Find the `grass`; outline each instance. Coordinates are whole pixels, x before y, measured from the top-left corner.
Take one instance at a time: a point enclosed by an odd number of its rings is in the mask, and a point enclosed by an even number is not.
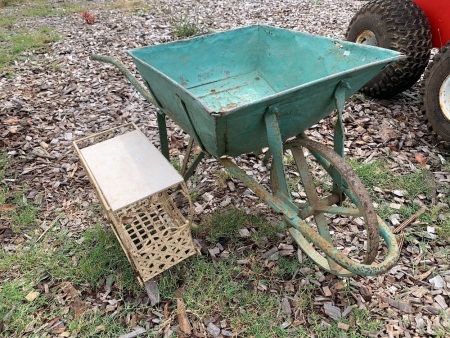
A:
[[[386,163],[380,160],[369,163],[362,163],[355,160],[350,160],[351,165],[359,177],[365,185],[369,192],[374,193],[374,187],[378,187],[382,189],[393,190],[406,190],[408,194],[407,197],[412,200],[421,193],[430,194],[432,189],[427,181],[427,172],[420,169],[414,172],[402,175],[393,175],[387,167]]]
[[[94,330],[96,325],[104,324],[106,336],[125,332],[123,327],[119,330],[120,325],[105,326],[108,321],[108,316],[100,318],[99,314],[92,313],[82,320],[74,320],[71,312],[64,314],[64,303],[60,301],[62,296],[60,286],[69,283],[77,290],[81,292],[97,292],[103,287],[106,277],[111,274],[114,276],[114,286],[123,297],[139,294],[142,290],[134,277],[133,272],[114,235],[110,229],[99,225],[91,229],[87,230],[81,240],[72,239],[68,230],[56,227],[51,234],[47,235],[49,239],[33,245],[20,247],[13,253],[9,253],[2,249],[0,251],[0,295],[3,300],[0,304],[0,319],[13,308],[15,309],[4,333],[12,335],[17,335],[25,331],[27,326],[35,329],[45,324],[49,319],[49,311],[54,316],[61,316],[72,328],[71,333],[76,332],[83,335]],[[31,291],[37,291],[41,293],[33,302],[24,302],[25,297]],[[42,291],[44,284],[50,285],[50,292],[46,293]]]
[[[54,31],[47,27],[42,27],[35,31],[22,30],[12,33],[8,33],[0,31],[0,43],[4,46],[0,52],[0,65],[6,66],[10,64],[21,57],[19,56],[24,52],[32,50],[42,52],[48,50],[49,44],[59,40],[60,38]]]
[[[12,26],[15,22],[15,17],[12,15],[3,15],[5,16],[0,16],[0,29],[5,28]]]
[[[39,221],[37,217],[38,207],[29,203],[25,197],[27,192],[26,187],[15,188],[8,186],[6,178],[11,166],[4,151],[0,151],[0,211],[1,225],[11,228],[17,234],[28,232],[30,240],[24,241],[22,236],[17,236],[12,243],[15,247],[13,251],[7,251],[5,247],[0,247],[0,319],[11,311],[11,316],[6,324],[0,322],[1,335],[6,337],[18,336],[35,331],[54,318],[59,317],[63,319],[72,334],[83,336],[114,336],[126,333],[126,329],[117,320],[131,311],[134,305],[124,302],[118,308],[119,314],[115,316],[88,311],[80,316],[74,317],[71,300],[62,290],[63,285],[69,285],[81,295],[93,297],[103,288],[108,275],[114,275],[113,288],[122,299],[138,296],[142,291],[124,254],[111,229],[100,225],[87,230],[81,237],[75,239],[69,230],[58,223],[38,242],[35,230]],[[25,301],[25,297],[32,291],[39,292],[38,297],[31,301]],[[104,328],[98,329],[102,324]]]
[[[175,23],[173,26],[175,36],[180,37],[178,38],[189,37],[195,35],[200,32],[200,30],[196,23],[189,22],[183,22],[179,23]]]
[[[180,17],[172,20],[172,28],[175,36],[179,38],[183,38],[192,36],[198,34],[201,30],[198,24],[195,20],[190,19],[185,16]]]
[[[50,4],[46,1],[33,1],[32,4],[21,11],[21,15],[25,17],[39,17],[58,16],[71,15],[69,14],[79,13],[82,11],[82,7],[78,3],[64,2],[54,4]]]
[[[413,201],[418,195],[423,194],[428,196],[432,193],[433,188],[430,184],[429,172],[426,170],[418,169],[417,171],[408,173],[401,175],[394,175],[388,168],[386,163],[380,160],[369,163],[364,163],[354,160],[350,160],[351,165],[365,186],[375,202],[379,204],[378,211],[379,215],[383,218],[388,218],[391,214],[396,213],[400,214],[402,219],[406,219],[416,212],[421,207],[415,203],[409,203],[405,205],[399,210],[391,208],[389,205],[393,200],[386,200],[386,196],[380,195],[374,188],[391,191],[398,190],[406,192],[404,198]]]
[[[119,0],[117,1],[113,1],[115,2],[110,5],[113,9],[119,9],[123,12],[130,14],[143,15],[151,9],[150,5],[140,0]]]
[[[5,12],[0,15],[0,71],[7,72],[10,65],[21,58],[24,52],[44,52],[48,50],[51,43],[58,41],[62,38],[49,27],[37,25],[34,29],[14,27],[22,20],[27,18],[69,15],[75,13],[80,13],[83,8],[80,3],[66,2],[58,2],[51,4],[45,0],[36,0],[32,1],[18,0],[3,0],[0,10]],[[7,14],[6,7],[14,7],[15,10],[14,15]]]
[[[10,7],[14,6],[18,11],[18,15],[17,19],[25,17],[34,17],[55,16],[66,15],[80,12],[81,8],[79,3],[67,2],[59,2],[51,4],[46,0],[1,0],[0,4],[0,8],[5,7]]]
[[[165,298],[175,298],[176,291],[180,286],[182,291],[176,295],[182,298],[188,310],[202,318],[207,318],[212,314],[218,314],[224,317],[235,332],[240,332],[240,335],[247,337],[287,337],[291,336],[286,330],[279,328],[284,319],[278,314],[279,304],[278,297],[269,293],[255,291],[256,282],[254,275],[246,278],[244,269],[236,263],[235,257],[219,261],[215,264],[211,264],[210,258],[196,256],[188,262],[177,265],[172,271],[164,273],[160,282],[161,291]],[[296,330],[299,334],[307,332],[301,327]]]
[[[36,217],[38,210],[37,206],[28,202],[25,196],[26,190],[25,186],[19,190],[14,192],[9,191],[9,188],[4,181],[5,174],[10,164],[8,163],[5,151],[0,151],[0,209],[3,221],[8,222],[13,225],[12,228],[13,231],[21,231],[26,232],[33,231],[36,224],[37,224]]]
[[[229,243],[235,246],[240,244],[240,240],[237,236],[239,229],[245,228],[250,231],[253,227],[256,231],[250,233],[253,240],[258,243],[264,238],[271,239],[275,239],[277,234],[282,230],[269,223],[262,214],[256,215],[250,215],[239,209],[231,208],[231,209],[217,212],[205,218],[202,222],[202,226],[193,230],[193,234],[207,238],[209,243],[214,244],[218,242],[225,243]]]
[[[276,264],[269,266],[260,256],[261,244],[266,249],[278,242],[281,230],[270,222],[262,215],[250,215],[241,210],[232,208],[221,212],[217,212],[204,219],[195,231],[196,237],[203,238],[212,246],[221,243],[229,252],[228,256],[215,259],[205,255],[191,257],[161,274],[159,278],[159,286],[167,322],[177,323],[177,299],[183,299],[191,324],[204,325],[204,320],[213,316],[226,319],[228,329],[242,337],[305,337],[314,334],[321,337],[364,337],[377,332],[384,324],[374,318],[369,311],[356,308],[341,321],[351,326],[347,332],[340,329],[337,322],[331,321],[325,326],[314,301],[317,285],[310,279],[315,275],[298,273],[300,268],[310,268],[313,272],[316,267],[306,258],[300,266],[295,255],[280,258]],[[140,313],[137,325],[145,326],[147,315],[158,309],[127,300],[142,297],[143,290],[136,282],[132,270],[113,233],[109,228],[99,224],[87,230],[79,237],[74,238],[72,233],[62,225],[57,224],[36,244],[36,235],[30,241],[18,244],[14,253],[0,249],[0,311],[0,319],[12,310],[11,318],[1,333],[6,336],[37,335],[47,333],[46,329],[36,332],[54,318],[60,318],[64,324],[64,331],[73,336],[88,337],[105,337],[118,336],[129,332],[130,327],[124,324],[125,319]],[[115,311],[95,310],[94,303],[101,304],[106,280],[111,274],[114,278],[113,288],[114,298],[120,300]],[[3,183],[2,190],[3,202],[16,206],[17,212],[28,207],[23,198],[26,192],[25,187],[14,193]],[[294,322],[279,310],[281,297],[289,297],[293,310],[304,314],[305,322]],[[0,153],[0,182],[4,179],[8,166],[5,153]],[[247,228],[252,236],[241,239],[237,233],[240,228]],[[32,291],[40,292],[37,298],[28,302],[23,300]],[[77,314],[74,299],[79,302],[82,310]],[[7,219],[14,224],[18,221],[12,215]],[[238,259],[247,259],[249,264],[239,264]],[[71,295],[64,289],[75,290],[75,295]],[[237,250],[244,247],[249,248],[244,252]],[[291,323],[285,329],[281,326],[285,323]],[[265,285],[266,289],[260,289],[258,285]],[[31,218],[37,222],[35,213]],[[83,308],[85,300],[89,304]],[[291,288],[284,286],[291,283]]]
[[[446,197],[442,201],[443,203],[450,204],[450,188],[447,183],[439,185],[434,182],[433,174],[428,169],[419,169],[416,171],[401,175],[393,175],[388,168],[386,163],[380,160],[369,163],[362,163],[352,160],[351,164],[369,192],[372,196],[373,200],[378,203],[377,212],[382,218],[387,219],[393,214],[399,214],[400,221],[404,221],[418,211],[422,207],[418,203],[414,202],[418,195],[422,194],[430,197],[436,190],[444,193]],[[450,245],[450,208],[438,203],[435,205],[427,205],[428,209],[419,217],[419,221],[423,223],[436,228],[437,236],[437,241],[444,245]],[[413,243],[418,240],[422,251],[427,251],[426,247],[426,243],[430,241],[429,237],[427,233],[427,228],[422,225],[417,226],[411,225],[405,231],[405,238],[407,242]],[[380,194],[373,189],[376,187],[386,191],[401,190],[406,192],[404,197],[406,201],[399,210],[390,207],[391,199],[387,200],[385,194]],[[448,167],[441,169],[448,170]]]
[[[314,290],[318,287],[309,281],[309,277],[302,275],[292,279],[292,274],[287,274],[300,267],[297,260],[293,258],[288,258],[280,264],[281,268],[269,271],[255,261],[258,255],[249,253],[246,257],[252,261],[251,269],[238,265],[234,256],[216,261],[214,265],[207,257],[195,257],[178,265],[172,269],[163,273],[160,283],[161,291],[165,299],[172,299],[172,304],[181,297],[190,313],[196,315],[189,318],[193,321],[197,318],[208,318],[213,314],[225,319],[230,326],[232,331],[243,337],[307,337],[312,331],[320,337],[339,337],[346,333],[333,322],[329,327],[322,327],[322,317],[318,315],[314,306]],[[295,293],[287,290],[283,290],[284,296],[290,297],[294,310],[304,313],[309,325],[292,323],[293,325],[285,329],[280,326],[291,319],[280,313],[280,294],[275,291],[271,292],[260,291],[257,287],[259,282],[267,285],[269,289],[276,290],[275,284],[291,279],[293,284],[298,287]],[[347,333],[349,337],[366,337],[361,332],[374,333],[383,326],[383,322],[373,319],[369,311],[355,308],[349,316],[343,321],[351,325]]]

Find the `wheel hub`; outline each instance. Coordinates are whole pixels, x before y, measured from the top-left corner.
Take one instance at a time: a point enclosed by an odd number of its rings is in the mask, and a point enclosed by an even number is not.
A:
[[[360,32],[357,37],[355,42],[361,44],[374,46],[378,46],[378,42],[375,34],[370,30],[365,30],[361,32]]]
[[[439,103],[442,111],[445,117],[450,121],[450,73],[446,78],[441,85],[439,92]]]

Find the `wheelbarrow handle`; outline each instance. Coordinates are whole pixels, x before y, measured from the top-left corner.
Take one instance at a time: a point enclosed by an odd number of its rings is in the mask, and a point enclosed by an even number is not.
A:
[[[156,101],[154,97],[136,78],[126,67],[123,63],[112,57],[94,54],[90,56],[94,60],[106,63],[109,63],[115,66],[130,82],[136,89],[146,100],[152,104],[157,106]]]

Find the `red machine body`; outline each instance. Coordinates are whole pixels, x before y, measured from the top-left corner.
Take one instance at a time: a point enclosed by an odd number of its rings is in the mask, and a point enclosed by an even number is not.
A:
[[[445,45],[450,39],[450,0],[411,0],[414,2],[424,11],[428,19],[431,26],[432,34],[432,40],[433,46],[439,48]]]

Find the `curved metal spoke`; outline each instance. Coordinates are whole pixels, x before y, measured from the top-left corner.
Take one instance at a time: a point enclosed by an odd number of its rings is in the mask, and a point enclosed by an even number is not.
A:
[[[322,247],[317,247],[311,243],[299,229],[290,229],[291,234],[305,253],[324,269],[336,275],[345,276],[353,275],[353,265],[368,265],[374,261],[378,251],[379,235],[378,231],[379,227],[378,220],[369,196],[361,182],[354,172],[337,153],[323,145],[314,141],[302,138],[287,142],[284,148],[290,150],[294,159],[308,203],[296,204],[299,208],[298,216],[305,221],[312,216],[317,230],[310,229],[316,232],[317,236],[328,242],[330,246],[335,248],[332,255],[325,254]],[[352,265],[342,265],[342,260],[336,259],[335,254],[340,257],[342,253],[336,249],[330,230],[332,219],[335,215],[345,217],[356,217],[362,220],[367,231],[366,253],[362,263],[348,258]],[[349,194],[351,205],[344,207],[339,205],[343,197],[334,192],[325,197],[321,196],[314,180],[313,169],[304,153],[306,147],[313,157],[334,182],[336,173],[341,178],[345,194]]]
[[[318,231],[320,235],[332,244],[333,242],[330,233],[326,218],[323,213],[317,212],[316,209],[320,204],[320,199],[315,186],[313,177],[311,174],[303,152],[303,147],[296,147],[291,149],[292,154],[297,165],[302,182],[311,207],[314,209],[313,216],[317,225]],[[330,270],[335,271],[339,269],[339,265],[334,262],[331,258],[327,256],[326,259]]]

